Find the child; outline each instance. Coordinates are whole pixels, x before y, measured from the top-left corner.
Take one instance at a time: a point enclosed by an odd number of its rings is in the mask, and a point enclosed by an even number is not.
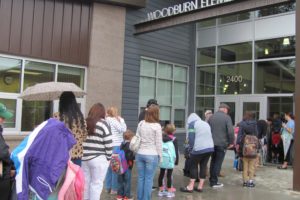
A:
[[[134,160],[135,159],[134,154],[129,148],[129,146],[130,142],[134,135],[134,134],[132,131],[128,130],[124,133],[124,140],[121,145],[119,149],[124,150],[126,160],[128,165],[128,169],[124,174],[118,175],[118,191],[117,200],[132,200],[131,191],[131,176]]]
[[[159,187],[158,197],[159,196],[165,196],[170,198],[175,197],[174,190],[172,186],[172,174],[174,166],[174,165],[178,165],[178,158],[179,160],[178,152],[178,148],[177,139],[174,137],[175,127],[173,124],[167,124],[164,130],[163,139],[163,154],[162,161],[160,164],[160,173],[158,181]],[[163,180],[166,172],[167,174],[167,191],[165,191],[165,189],[163,185]]]

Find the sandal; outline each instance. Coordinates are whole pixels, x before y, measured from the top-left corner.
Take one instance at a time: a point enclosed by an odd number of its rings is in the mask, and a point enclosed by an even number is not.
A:
[[[276,168],[281,169],[287,169],[288,167],[279,166]]]
[[[199,189],[196,187],[195,186],[194,191],[201,193],[203,192],[203,189]]]
[[[181,193],[182,192],[189,193],[193,193],[193,190],[190,190],[186,187],[188,186],[180,188]]]

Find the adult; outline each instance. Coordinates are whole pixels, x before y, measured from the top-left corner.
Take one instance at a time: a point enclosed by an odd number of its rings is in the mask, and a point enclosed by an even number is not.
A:
[[[291,149],[294,141],[295,127],[294,117],[292,113],[285,113],[285,120],[287,121],[286,125],[284,122],[282,126],[283,129],[281,137],[282,137],[284,150],[284,162],[282,166],[278,167],[280,169],[287,169],[289,161],[290,162],[291,162],[291,158],[290,153],[291,155]]]
[[[188,139],[190,151],[191,166],[190,173],[190,181],[187,187],[181,188],[181,191],[191,193],[194,189],[196,179],[200,178],[198,186],[195,190],[202,193],[206,175],[207,164],[210,157],[214,151],[214,145],[210,127],[208,123],[203,121],[197,114],[193,113],[187,118],[188,124],[187,128],[192,122],[194,125],[194,132],[188,132]],[[198,173],[198,167],[200,164],[200,173]]]
[[[0,189],[1,199],[5,200],[9,200],[11,188],[11,175],[12,163],[10,159],[9,147],[6,143],[2,134],[3,132],[3,125],[6,119],[9,119],[14,115],[10,112],[9,112],[4,104],[0,103]]]
[[[248,157],[244,155],[243,148],[245,138],[247,135],[251,136],[255,136],[257,142],[256,147],[256,152],[257,150],[259,145],[259,141],[257,137],[258,135],[257,123],[255,119],[254,118],[254,113],[246,110],[245,114],[244,119],[241,123],[240,121],[240,126],[237,141],[237,147],[236,147],[240,157],[242,158],[243,162],[243,186],[246,187],[255,187],[254,178],[255,174],[256,156],[252,157]]]
[[[161,126],[159,123],[159,107],[156,105],[150,105],[145,113],[145,119],[140,122],[137,129],[137,133],[141,138],[140,146],[137,152],[136,158],[136,162],[138,174],[137,199],[140,200],[151,200],[151,195],[153,183],[153,179],[158,165],[159,159],[161,162],[162,156],[162,131]]]
[[[158,103],[157,100],[153,99],[149,99],[148,101],[145,109],[143,109],[139,115],[139,122],[142,122],[140,121],[145,120],[145,115],[146,111],[149,107],[149,106],[153,105],[157,105],[158,107]]]
[[[204,113],[205,117],[205,122],[208,122],[210,118],[213,114],[212,110],[206,110],[205,115]]]
[[[60,97],[59,104],[59,117],[61,122],[62,120],[65,124],[71,131],[77,143],[74,145],[71,151],[71,160],[76,164],[80,166],[81,166],[81,159],[83,155],[83,147],[82,145],[85,140],[87,136],[86,124],[82,113],[76,101],[75,95],[71,92],[63,92]]]
[[[123,118],[119,116],[117,107],[112,106],[107,109],[107,114],[106,121],[110,127],[111,128],[112,138],[113,144],[112,142],[113,147],[113,151],[119,150],[120,146],[123,141],[123,133],[126,131],[127,127],[125,122]],[[111,170],[113,169],[109,166],[106,176],[105,180],[105,184],[106,190],[112,194],[117,194],[118,186],[118,174],[117,174]]]
[[[104,106],[100,103],[98,103],[93,105],[89,112],[88,117],[86,120],[87,124],[88,135],[86,140],[83,144],[83,159],[82,166],[84,173],[85,177],[85,181],[84,200],[99,200],[102,192],[104,179],[108,168],[112,153],[112,136],[109,125],[105,120],[105,115],[106,115]]]
[[[218,182],[218,176],[220,173],[227,149],[229,148],[233,148],[234,146],[234,131],[232,123],[232,121],[229,115],[228,115],[230,108],[227,104],[222,103],[219,107],[219,109],[214,115],[213,114],[209,120],[209,124],[211,127],[212,134],[214,143],[214,152],[212,155],[210,169],[210,186],[214,188],[219,188],[224,186],[223,184]]]

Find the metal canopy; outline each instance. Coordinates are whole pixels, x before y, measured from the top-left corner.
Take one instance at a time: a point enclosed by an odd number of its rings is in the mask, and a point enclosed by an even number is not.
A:
[[[135,24],[136,31],[135,34],[140,34],[150,32],[167,28],[171,27],[185,24],[206,19],[227,15],[254,10],[261,8],[292,2],[292,0],[237,0],[232,2],[202,9],[195,10],[193,11],[167,17],[162,18],[150,21],[145,21]],[[145,14],[145,20],[147,17]]]

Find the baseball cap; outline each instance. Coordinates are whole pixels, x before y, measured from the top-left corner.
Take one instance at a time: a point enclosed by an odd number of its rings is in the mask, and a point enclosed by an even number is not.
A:
[[[225,104],[226,103],[221,103],[219,107],[220,108],[225,108],[229,110],[230,110],[230,109],[229,105]]]
[[[5,118],[3,119],[8,119],[14,116],[13,115],[13,114],[7,110],[6,106],[4,104],[0,103],[0,117]]]

